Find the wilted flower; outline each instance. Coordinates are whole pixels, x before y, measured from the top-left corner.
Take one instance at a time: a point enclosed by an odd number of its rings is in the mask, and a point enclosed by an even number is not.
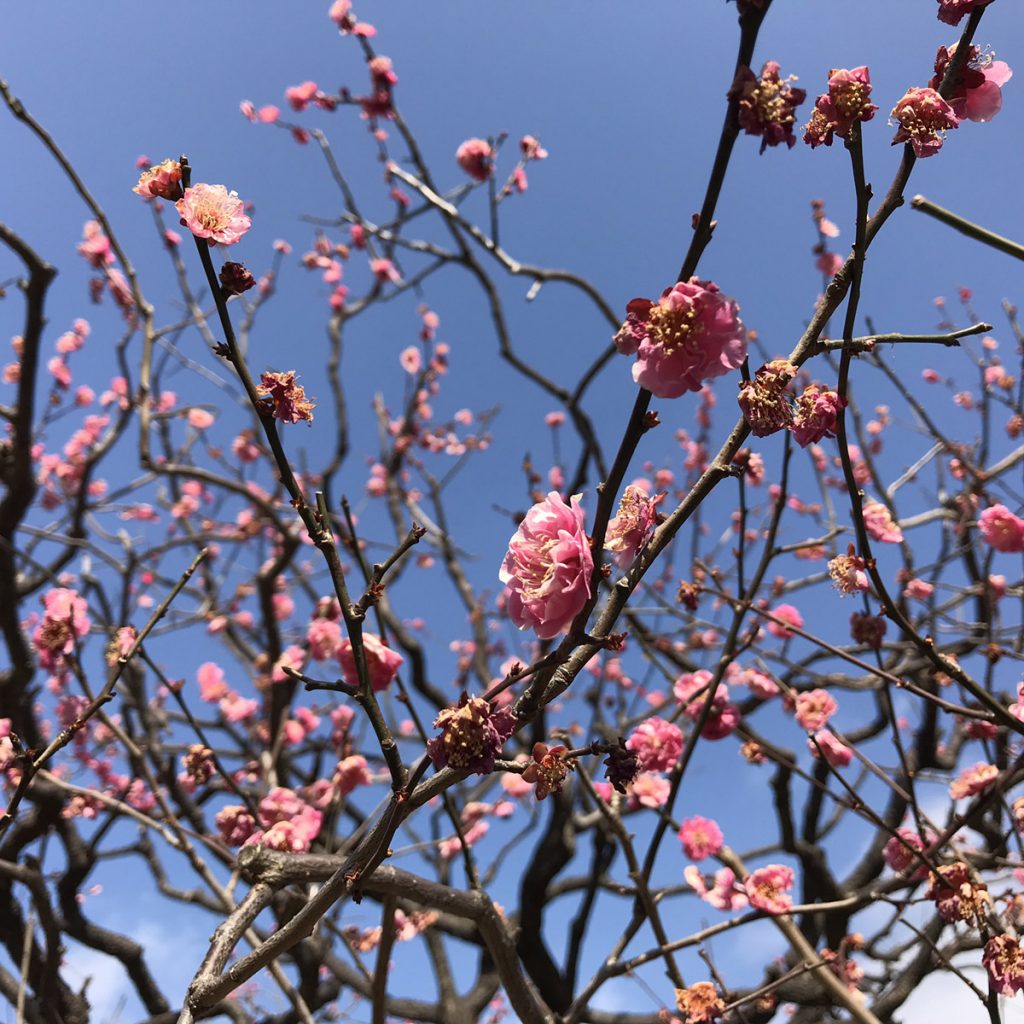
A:
[[[934,88],[910,88],[893,110],[891,115],[900,125],[892,144],[910,143],[917,158],[924,158],[934,155],[942,147],[946,130],[958,128],[960,121],[952,108]]]
[[[278,372],[266,371],[261,376],[261,383],[256,389],[258,395],[266,398],[268,411],[272,414],[273,418],[286,423],[296,423],[300,421],[312,422],[315,403],[306,399],[304,388],[296,382],[296,371]]]
[[[590,577],[593,571],[593,561],[584,527],[584,514],[579,505],[580,495],[573,496],[568,506],[556,491],[551,491],[543,502],[536,504],[529,510],[509,544],[509,548],[499,573],[499,579],[509,587],[508,612],[519,629],[533,628],[540,639],[550,639],[567,629],[590,597]]]
[[[449,766],[456,770],[484,774],[493,771],[495,760],[505,741],[514,732],[516,719],[507,707],[494,711],[487,700],[463,693],[457,705],[441,711],[433,725],[442,732],[428,742],[428,753],[436,768]]]
[[[222,291],[225,297],[229,297],[241,294],[255,286],[256,282],[251,272],[241,263],[226,261],[220,270],[219,277]]]
[[[976,9],[987,6],[993,0],[938,0],[939,4],[938,19],[946,24],[957,25],[964,16]]]
[[[982,762],[977,763],[963,770],[957,778],[951,783],[949,788],[950,796],[955,800],[975,795],[989,788],[998,779],[999,771],[998,766]]]
[[[864,612],[854,612],[851,616],[850,622],[851,636],[854,641],[877,650],[881,647],[887,628],[886,620],[880,615],[874,615]]]
[[[935,902],[938,914],[946,923],[967,922],[974,923],[985,915],[991,900],[985,882],[974,882],[968,865],[961,861],[939,867],[931,874],[929,886],[924,897]]]
[[[1007,934],[1003,934],[992,937],[986,944],[983,955],[983,963],[987,970],[993,987],[1004,997],[1012,997],[1024,987],[1024,952],[1018,940]]]
[[[790,84],[795,78],[782,79],[779,73],[780,65],[773,60],[764,64],[759,78],[747,67],[741,68],[729,93],[730,98],[738,100],[739,109],[738,116],[740,125],[747,134],[761,136],[761,153],[769,146],[775,146],[785,142],[790,149],[796,142],[793,130],[796,109],[806,99],[806,91]]]
[[[787,360],[777,359],[761,367],[752,380],[740,382],[738,400],[742,412],[753,434],[759,437],[768,436],[789,426],[794,416],[785,389],[797,372],[797,368]]]
[[[715,284],[695,278],[668,287],[657,302],[646,299],[634,299],[628,304],[626,321],[613,340],[620,353],[638,356],[633,368],[633,380],[659,398],[675,398],[687,391],[699,391],[704,382],[738,368],[746,355],[746,334],[735,301],[723,295]]]
[[[251,228],[251,219],[244,213],[244,203],[235,192],[229,192],[224,185],[211,185],[200,183],[185,190],[184,196],[176,202],[175,206],[181,217],[181,223],[197,237],[207,239],[211,242],[227,245],[236,244]]]
[[[829,561],[828,570],[834,584],[843,596],[868,590],[869,583],[864,559],[855,554],[855,549],[851,543],[846,554],[837,556]]]
[[[639,762],[636,753],[627,747],[624,739],[620,737],[618,743],[608,750],[608,755],[603,762],[606,768],[605,776],[608,781],[619,793],[626,794],[628,785],[635,779],[639,770]]]
[[[676,1005],[680,1013],[684,1014],[687,1024],[708,1024],[722,1016],[726,1005],[719,996],[713,984],[709,982],[697,982],[686,989],[675,989]]]
[[[825,437],[835,437],[836,418],[847,403],[834,391],[813,383],[796,399],[793,419],[790,428],[794,438],[802,448],[818,442]]]
[[[567,750],[565,746],[548,747],[543,743],[537,742],[533,748],[531,761],[523,772],[522,777],[526,782],[535,785],[537,800],[544,800],[548,794],[561,792],[563,783],[570,771],[574,770],[575,764],[563,757]]]

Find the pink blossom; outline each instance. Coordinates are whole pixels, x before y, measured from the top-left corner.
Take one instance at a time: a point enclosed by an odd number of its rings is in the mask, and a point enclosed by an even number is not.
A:
[[[213,414],[206,410],[196,407],[194,407],[188,411],[187,417],[189,425],[198,430],[207,430],[214,422],[214,418]]]
[[[798,695],[796,699],[795,716],[798,723],[805,730],[814,732],[823,729],[837,709],[838,705],[834,698],[824,689],[818,688]]]
[[[942,147],[946,130],[958,128],[960,121],[953,109],[934,88],[910,88],[893,110],[891,115],[900,125],[892,144],[910,143],[917,158],[926,158],[935,154]]]
[[[44,616],[32,634],[32,642],[39,658],[40,665],[46,669],[63,669],[66,657],[74,651],[77,643],[88,633],[90,627],[86,601],[74,590],[66,588],[53,588],[43,596]]]
[[[788,626],[798,629],[802,629],[804,622],[802,615],[795,607],[789,604],[780,604],[770,609],[769,614],[780,621],[768,621],[767,629],[772,635],[781,639],[789,639],[795,635]]]
[[[422,358],[419,349],[414,346],[409,346],[402,351],[399,358],[401,365],[405,372],[411,375],[415,375],[420,371],[422,364]]]
[[[752,871],[744,881],[744,888],[752,907],[770,914],[785,914],[793,904],[789,894],[794,882],[794,875],[792,869],[785,865],[774,864]]]
[[[790,428],[794,438],[801,447],[816,443],[827,437],[835,437],[836,421],[839,413],[847,403],[835,391],[823,388],[819,385],[813,384],[808,386],[795,402],[793,419]]]
[[[671,788],[669,781],[660,775],[650,772],[641,772],[627,787],[627,805],[630,810],[636,810],[643,806],[651,809],[658,809],[666,804]]]
[[[650,539],[656,524],[656,508],[659,498],[652,499],[644,489],[634,485],[628,485],[623,493],[616,516],[609,523],[606,531],[604,549],[613,552],[613,560],[620,569],[626,570]]]
[[[816,758],[823,756],[826,762],[834,768],[846,767],[852,761],[853,751],[830,731],[823,730],[816,733],[813,739],[808,739],[808,747],[812,755]]]
[[[221,809],[215,816],[215,823],[221,838],[223,842],[230,846],[241,846],[256,830],[256,821],[243,805],[228,805]]]
[[[699,391],[704,382],[738,368],[746,355],[746,334],[735,301],[723,295],[715,284],[695,277],[666,289],[659,300],[634,299],[628,304],[626,320],[614,339],[619,353],[638,356],[633,368],[633,380],[659,398],[676,398],[688,391]]]
[[[307,627],[306,640],[310,656],[313,660],[323,661],[336,656],[341,644],[341,629],[338,621],[322,618],[312,619]]]
[[[259,710],[260,706],[257,700],[250,698],[244,698],[234,691],[229,691],[219,702],[219,708],[225,719],[230,723],[237,724],[251,719]]]
[[[883,850],[883,857],[887,865],[898,874],[906,874],[916,867],[911,876],[915,881],[927,876],[928,870],[920,858],[916,857],[910,848],[919,851],[925,851],[927,846],[915,830],[904,828],[899,828],[896,835],[889,839]]]
[[[938,0],[939,4],[938,19],[946,24],[957,25],[964,16],[976,9],[987,6],[993,0]]]
[[[730,702],[728,686],[720,682],[716,688],[707,720],[700,733],[703,738],[714,741],[723,739],[731,734],[739,724],[741,716],[738,708]],[[673,687],[674,696],[684,707],[684,712],[693,722],[699,720],[707,700],[707,688],[714,677],[708,670],[699,670],[693,673],[683,674],[677,679]]]
[[[1024,988],[1024,952],[1018,940],[1007,934],[1000,934],[989,939],[984,948],[983,963],[988,972],[992,987],[1005,997],[1010,998]]]
[[[983,123],[989,121],[1000,111],[1002,104],[1002,88],[1014,74],[1004,61],[995,61],[991,55],[972,45],[958,83],[948,98],[949,104],[960,119]],[[939,48],[935,64],[935,74],[929,84],[933,89],[938,89],[957,50],[957,45]]]
[[[340,796],[346,796],[359,787],[371,784],[373,780],[366,759],[360,755],[351,755],[339,761],[335,770],[332,782],[334,788]]]
[[[463,171],[473,179],[480,182],[486,181],[493,172],[493,151],[488,141],[478,138],[472,138],[463,142],[456,151],[456,160]]]
[[[557,492],[551,491],[547,498],[530,509],[513,537],[499,573],[499,580],[508,586],[508,613],[519,629],[532,628],[541,639],[551,639],[566,630],[590,598],[590,577],[593,571],[593,561],[584,527],[584,514],[579,504],[580,496],[575,494],[568,505]]]
[[[317,83],[313,81],[305,81],[299,85],[290,87],[285,90],[285,97],[293,109],[298,112],[304,111],[317,94],[318,88]]]
[[[274,419],[285,423],[312,422],[315,403],[306,398],[304,387],[296,382],[296,371],[278,372],[265,371],[261,375],[261,382],[256,389],[258,395],[265,399],[267,409]]]
[[[888,508],[880,502],[874,501],[867,501],[863,507],[864,524],[867,531],[874,540],[885,543],[895,544],[903,542],[904,536],[898,524],[894,521]]]
[[[997,766],[983,762],[979,762],[962,771],[958,777],[950,784],[949,789],[950,796],[955,800],[975,795],[984,791],[993,785],[999,776],[999,770]]]
[[[370,269],[378,282],[397,284],[401,282],[401,275],[391,260],[383,258],[370,260]]]
[[[214,243],[229,245],[237,243],[251,228],[251,219],[244,213],[244,204],[235,192],[229,192],[225,186],[199,183],[185,190],[184,196],[176,202],[175,206],[181,217],[181,223],[197,237],[207,239]]]
[[[229,691],[223,671],[215,662],[205,662],[197,669],[197,679],[200,691],[200,698],[205,702],[213,702],[218,701],[227,695]]]
[[[836,556],[828,562],[828,571],[836,587],[843,596],[865,591],[870,587],[864,559],[855,554],[852,543],[847,554]]]
[[[404,662],[404,658],[399,652],[391,650],[377,634],[363,632],[362,639],[369,679],[373,691],[380,692],[387,688]],[[341,642],[336,653],[343,676],[350,686],[359,686],[359,677],[350,639],[346,636]]]
[[[541,146],[538,139],[531,135],[524,135],[520,141],[520,147],[524,160],[542,160],[548,157],[548,151]]]
[[[635,752],[640,762],[641,769],[648,771],[669,771],[674,767],[682,751],[683,735],[677,725],[659,717],[653,717],[643,722],[633,731],[626,744],[627,748]]]
[[[695,865],[688,865],[684,871],[684,878],[703,900],[719,910],[728,911],[742,910],[748,903],[747,896],[736,883],[736,876],[732,869],[724,867],[716,872],[713,879],[713,885],[709,887],[704,877]]]
[[[833,133],[844,139],[849,137],[853,124],[869,121],[878,109],[869,99],[871,91],[869,68],[862,66],[852,69],[834,69],[830,72],[828,86],[830,91],[818,98],[811,120],[806,129],[805,140],[813,147],[820,144],[831,145]]]
[[[105,235],[99,222],[92,220],[84,224],[83,235],[83,240],[77,247],[77,251],[92,267],[102,270],[114,261],[114,256],[109,238]]]
[[[806,91],[792,86],[793,76],[782,80],[779,65],[776,61],[766,61],[759,76],[755,76],[749,67],[741,67],[729,92],[729,97],[737,102],[739,124],[747,134],[761,137],[761,154],[769,146],[776,146],[784,142],[791,148],[796,142],[793,130],[796,109],[806,99]]]
[[[984,510],[978,520],[979,529],[984,540],[995,550],[1006,553],[1015,553],[1024,551],[1024,520],[1009,511],[1005,505],[997,504]]]
[[[916,578],[907,581],[903,591],[903,596],[911,599],[923,601],[928,599],[934,591],[934,586],[926,581]]]
[[[181,195],[181,181],[182,173],[180,163],[170,159],[166,159],[161,163],[151,167],[143,173],[133,191],[145,199],[158,198],[169,200],[177,200]]]
[[[685,820],[680,828],[678,835],[686,855],[690,860],[701,860],[717,854],[722,847],[724,839],[722,832],[715,821],[699,816],[694,816]]]

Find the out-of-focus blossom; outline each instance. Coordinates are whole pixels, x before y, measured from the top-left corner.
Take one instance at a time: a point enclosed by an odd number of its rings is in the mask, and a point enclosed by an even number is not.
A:
[[[472,138],[463,142],[456,151],[456,160],[463,171],[473,179],[480,182],[486,181],[493,174],[493,149],[486,140],[478,138]]]
[[[789,894],[794,882],[794,875],[792,869],[785,865],[774,864],[752,871],[744,881],[744,888],[751,906],[770,914],[782,914],[787,912],[792,905],[792,900]]]
[[[687,819],[682,823],[678,835],[686,856],[692,860],[702,860],[716,854],[721,850],[724,840],[721,830],[714,820],[698,816],[694,816]]]
[[[989,507],[982,512],[978,520],[979,529],[984,541],[997,551],[1007,553],[1016,553],[1024,551],[1024,520],[1011,512],[1005,505],[997,504]]]
[[[590,578],[593,571],[593,561],[584,527],[584,514],[579,504],[580,495],[573,496],[568,504],[553,490],[545,500],[534,505],[528,512],[511,540],[498,577],[508,588],[508,613],[519,629],[532,628],[541,639],[550,639],[567,629],[590,597]]]

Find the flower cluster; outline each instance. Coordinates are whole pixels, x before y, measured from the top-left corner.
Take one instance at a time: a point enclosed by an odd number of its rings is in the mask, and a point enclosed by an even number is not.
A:
[[[536,504],[528,511],[510,543],[498,577],[508,588],[508,612],[519,629],[533,628],[540,639],[550,639],[567,629],[590,597],[590,578],[593,571],[593,560],[584,527],[584,514],[579,504],[581,496],[573,495],[568,506],[556,491],[551,491],[543,502]]]
[[[633,368],[633,380],[659,398],[675,398],[688,391],[699,391],[704,382],[739,368],[746,354],[746,332],[738,316],[738,307],[735,301],[723,295],[715,284],[695,277],[666,289],[658,301],[638,298],[628,303],[626,321],[613,339],[620,354],[638,356]]]
[[[781,79],[780,66],[775,60],[764,63],[760,76],[755,76],[750,67],[741,68],[728,96],[737,102],[739,126],[748,134],[762,137],[760,153],[770,146],[776,146],[784,142],[792,149],[796,141],[793,129],[796,120],[795,111],[805,100],[807,91],[792,86],[793,77]]]

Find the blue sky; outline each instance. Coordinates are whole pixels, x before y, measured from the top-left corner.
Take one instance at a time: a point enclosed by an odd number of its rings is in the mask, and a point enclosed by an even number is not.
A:
[[[444,187],[462,181],[452,154],[467,136],[536,134],[551,153],[549,160],[530,166],[530,191],[505,205],[501,239],[510,253],[529,262],[572,269],[593,280],[617,310],[635,295],[655,295],[672,280],[689,239],[690,214],[699,207],[723,113],[736,37],[735,6],[718,0],[651,0],[631,5],[595,0],[418,3],[367,0],[356,11],[380,30],[374,45],[396,65],[398,102]],[[0,46],[0,74],[64,149],[109,215],[154,302],[173,294],[173,282],[144,207],[132,193],[136,157],[188,154],[200,180],[224,183],[255,204],[253,230],[236,252],[256,270],[269,264],[273,239],[285,238],[295,247],[281,274],[281,296],[261,317],[252,356],[277,367],[296,365],[315,394],[322,360],[326,291],[297,261],[314,234],[302,216],[336,217],[339,199],[316,151],[269,127],[251,125],[237,112],[240,100],[280,104],[284,88],[310,78],[326,88],[364,89],[365,73],[352,40],[339,39],[320,2],[163,6],[121,2],[99,5],[17,4],[7,11]],[[842,232],[836,246],[845,253],[853,204],[844,149],[757,152],[757,140],[740,138],[719,207],[717,232],[699,270],[740,301],[743,317],[773,355],[789,351],[810,314],[821,282],[813,266],[810,200],[820,197]],[[528,449],[543,472],[552,457],[541,419],[554,404],[495,363],[495,344],[482,299],[452,270],[432,281],[424,297],[442,317],[441,337],[452,345],[452,372],[443,392],[445,408],[502,406],[491,451],[479,457],[459,495],[458,537],[474,553],[473,579],[491,586],[510,530],[494,507],[515,508],[524,502],[517,462]],[[935,0],[863,0],[854,6],[842,0],[777,0],[764,27],[756,60],[775,59],[814,97],[831,68],[869,64],[880,112],[864,133],[868,175],[880,195],[899,161],[885,116],[908,86],[926,84],[936,47],[955,36],[934,18]],[[1018,266],[907,209],[901,210],[872,247],[861,308],[880,330],[925,331],[937,323],[933,299],[969,285],[980,316],[1000,325],[999,302],[1020,297]],[[87,380],[100,391],[113,369],[108,350],[120,327],[113,311],[88,307],[85,271],[74,252],[87,213],[30,134],[6,115],[0,117],[0,216],[61,269],[48,314],[57,334],[79,315],[93,320]],[[1020,76],[1007,86],[1004,111],[989,125],[964,124],[936,158],[918,163],[910,189],[1004,234],[1024,240],[1024,191],[1020,187],[1024,122]],[[361,495],[375,431],[368,404],[379,387],[396,408],[404,386],[397,354],[416,339],[416,300],[411,296],[352,325],[347,355],[356,451],[343,485],[368,517],[373,513]],[[529,283],[502,285],[518,347],[568,383],[608,342],[608,326],[578,298],[549,284],[530,306],[520,301]],[[303,123],[324,128],[372,219],[386,216],[378,165],[361,121],[345,112],[306,114]],[[605,370],[588,407],[608,447],[613,443],[634,397],[626,361]],[[1012,0],[996,0],[977,41],[1023,67],[1024,10]],[[694,402],[661,403],[666,426],[637,459],[664,460],[674,451],[670,430],[691,425]],[[714,749],[695,766],[692,781],[706,795],[734,752]],[[892,363],[916,381],[924,364],[953,368],[953,355],[894,353]],[[432,636],[442,665],[446,637],[465,628],[455,609],[445,608]],[[401,614],[416,616],[433,600],[406,589]],[[872,381],[858,396],[866,407],[892,396]],[[217,404],[219,394],[183,377],[199,401]],[[317,450],[320,427],[287,440]],[[722,811],[738,830],[748,813],[746,805]],[[0,308],[0,331],[17,331],[13,310]],[[763,800],[764,788],[746,775],[750,801]],[[367,272],[353,263],[345,277],[365,286]],[[195,337],[182,341],[196,359],[203,351]],[[174,306],[161,305],[162,322],[175,319]],[[478,194],[466,210],[485,213]]]

